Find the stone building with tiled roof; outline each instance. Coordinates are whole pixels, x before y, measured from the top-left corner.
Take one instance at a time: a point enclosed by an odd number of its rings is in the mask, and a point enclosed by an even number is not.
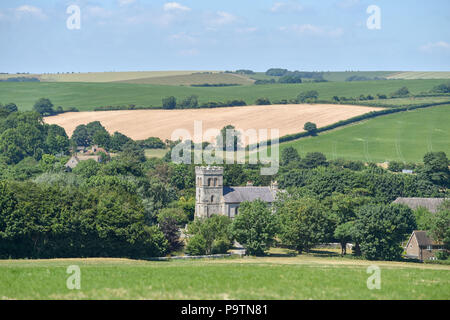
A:
[[[209,217],[215,214],[224,215],[233,218],[238,214],[240,203],[247,201],[252,201],[259,199],[270,204],[274,202],[279,191],[276,182],[269,187],[257,187],[253,186],[249,183],[246,187],[231,187],[223,186],[223,167],[196,167],[196,198],[195,217]]]

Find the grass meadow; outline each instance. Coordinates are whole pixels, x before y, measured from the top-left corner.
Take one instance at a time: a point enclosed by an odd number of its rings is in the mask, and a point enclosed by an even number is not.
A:
[[[373,162],[395,161],[412,162],[422,162],[425,153],[431,151],[443,151],[450,155],[450,129],[449,125],[450,113],[450,105],[443,105],[424,109],[420,109],[388,115],[368,120],[342,128],[320,134],[315,137],[305,138],[281,144],[281,150],[289,146],[295,147],[302,157],[307,153],[317,151],[324,153],[328,159],[336,159],[340,158]]]
[[[354,299],[360,300],[385,299],[450,299],[450,266],[400,262],[372,262],[328,255],[310,253],[292,257],[279,255],[257,258],[253,257],[206,260],[141,261],[124,259],[68,259],[46,260],[0,260],[0,299],[180,299],[248,299],[252,300],[267,299]],[[81,290],[69,290],[66,286],[67,277],[71,276],[65,272],[70,265],[78,265],[81,272]],[[366,269],[371,265],[378,265],[381,271],[381,290],[368,290],[367,285],[368,274]]]
[[[320,99],[331,100],[333,96],[358,97],[362,94],[366,95],[370,94],[374,96],[378,93],[389,94],[404,86],[408,87],[411,93],[416,94],[428,91],[437,85],[443,83],[443,80],[394,80],[386,81],[335,82],[315,83],[237,86],[229,87],[202,87],[168,86],[145,84],[113,83],[60,83],[56,82],[18,83],[12,83],[4,82],[0,83],[0,103],[15,102],[21,110],[31,110],[35,102],[42,97],[49,98],[55,106],[70,107],[75,107],[82,111],[93,111],[96,107],[109,106],[127,106],[131,104],[147,107],[160,107],[162,98],[169,96],[175,96],[179,100],[191,95],[198,95],[200,103],[211,101],[225,101],[235,99],[243,99],[251,106],[257,98],[265,97],[271,100],[292,99],[296,98],[300,92],[317,89]]]

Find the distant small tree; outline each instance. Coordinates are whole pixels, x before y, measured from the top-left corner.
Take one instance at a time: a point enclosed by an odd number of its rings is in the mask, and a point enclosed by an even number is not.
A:
[[[305,130],[310,133],[310,134],[314,136],[317,135],[317,126],[316,124],[311,122],[306,122],[304,126],[304,130]]]
[[[309,91],[308,91],[300,93],[297,98],[298,102],[302,103],[309,102],[313,102],[317,101],[319,95],[317,91],[313,90]]]
[[[258,98],[255,102],[256,105],[271,105],[271,103],[269,99],[267,98]]]
[[[326,157],[323,153],[319,152],[311,152],[306,154],[306,156],[302,159],[301,163],[303,167],[311,169],[311,168],[315,168],[321,166],[328,166],[328,163]]]
[[[186,98],[180,103],[176,106],[183,108],[194,108],[198,106],[198,96],[194,95],[193,95]]]
[[[407,87],[403,87],[399,89],[392,94],[392,96],[401,96],[399,97],[407,96],[411,93],[410,92]]]
[[[41,98],[34,104],[33,109],[40,114],[44,116],[47,115],[51,115],[54,113],[53,106],[52,102],[48,99],[44,98]]]
[[[175,109],[176,105],[177,105],[176,98],[173,96],[169,96],[171,97],[167,97],[163,99],[162,100],[163,108],[166,109]]]

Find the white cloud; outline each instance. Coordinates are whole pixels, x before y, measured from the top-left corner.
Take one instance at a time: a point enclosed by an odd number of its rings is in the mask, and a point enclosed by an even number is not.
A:
[[[298,3],[291,1],[287,2],[275,2],[270,11],[274,13],[286,13],[299,12],[303,10],[303,7]]]
[[[188,7],[180,4],[181,3],[173,2],[169,2],[165,4],[164,5],[164,11],[189,11],[192,9]]]
[[[23,15],[31,15],[41,19],[45,19],[47,17],[46,16],[42,10],[42,9],[39,8],[34,6],[28,5],[22,5],[14,10],[17,16],[18,15],[20,17]]]
[[[436,51],[450,51],[450,43],[443,41],[439,41],[434,43],[429,43],[420,47],[420,49],[421,51],[430,53]]]
[[[98,6],[91,6],[87,8],[87,12],[88,16],[100,18],[107,18],[111,16],[112,16],[113,12],[102,7]]]
[[[223,11],[219,11],[209,20],[209,24],[215,26],[217,26],[229,24],[235,22],[237,19],[237,17],[229,13]]]
[[[118,0],[119,6],[125,6],[130,5],[134,3],[135,3],[136,0]]]
[[[198,42],[198,41],[194,36],[190,35],[185,32],[179,32],[181,33],[174,34],[170,36],[169,35],[169,40],[180,43],[180,42],[185,43],[193,44]]]
[[[282,31],[286,32],[290,32],[301,35],[309,35],[322,36],[337,37],[342,36],[344,32],[342,28],[333,28],[318,26],[310,24],[305,24],[301,25],[293,25],[286,27],[280,27],[279,30]]]

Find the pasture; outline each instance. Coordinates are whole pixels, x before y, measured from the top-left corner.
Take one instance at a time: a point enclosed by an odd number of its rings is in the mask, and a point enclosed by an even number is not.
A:
[[[319,134],[319,136],[306,138],[281,144],[281,150],[289,146],[294,147],[303,156],[308,152],[318,151],[324,153],[328,159],[336,159],[340,158],[373,162],[397,161],[410,162],[422,162],[425,153],[431,151],[443,151],[450,155],[450,128],[449,124],[450,114],[450,105],[445,105],[393,114],[367,120],[350,126]]]
[[[381,109],[381,108],[363,106],[322,104],[306,105],[278,105],[238,107],[207,109],[161,110],[131,110],[65,113],[45,118],[45,123],[56,124],[64,128],[70,137],[79,124],[86,124],[93,121],[99,121],[111,134],[118,131],[135,140],[141,140],[151,137],[159,137],[164,141],[165,139],[178,140],[172,138],[172,133],[178,129],[184,129],[189,131],[195,142],[200,142],[194,135],[194,121],[202,121],[202,134],[211,128],[219,130],[229,124],[233,125],[238,129],[246,130],[251,129],[279,129],[280,136],[301,132],[305,123],[309,121],[315,122],[319,127],[324,126],[362,114]],[[205,138],[205,141],[214,141],[217,134]],[[260,139],[267,140],[267,136]],[[248,144],[248,140],[243,143]]]
[[[207,84],[224,84],[247,85],[252,85],[254,81],[244,76],[236,74],[224,73],[203,73],[199,72],[185,75],[174,75],[158,77],[142,78],[129,80],[119,81],[124,83],[147,84],[161,85],[182,86],[198,85]]]
[[[267,299],[350,299],[366,300],[387,299],[450,299],[450,266],[412,263],[356,260],[331,254],[312,253],[291,257],[282,255],[263,257],[230,258],[210,260],[193,260],[151,261],[120,259],[67,259],[45,260],[0,260],[0,299],[178,299],[182,300],[219,299],[248,299],[252,300]],[[367,285],[368,276],[367,269],[371,265],[377,265],[381,271],[381,288],[377,290],[368,290]],[[77,265],[80,269],[80,290],[69,290],[66,286],[67,277],[71,276],[65,272],[70,265]]]
[[[82,111],[91,111],[98,107],[107,106],[127,106],[131,104],[143,107],[161,107],[163,97],[174,96],[180,100],[191,95],[197,95],[200,104],[208,101],[223,102],[234,99],[242,99],[249,105],[254,104],[257,98],[268,98],[272,101],[296,98],[299,93],[310,90],[316,90],[319,94],[319,99],[326,100],[331,100],[333,96],[358,97],[362,94],[366,95],[370,94],[374,96],[378,93],[389,95],[405,85],[413,95],[428,91],[443,82],[442,80],[394,80],[387,81],[330,82],[319,83],[285,84],[240,86],[236,87],[202,87],[168,86],[145,84],[113,83],[52,83],[48,82],[34,83],[12,83],[4,82],[0,83],[0,103],[6,103],[13,102],[17,104],[20,110],[31,110],[35,102],[42,97],[49,98],[55,106],[70,107],[75,107]]]

